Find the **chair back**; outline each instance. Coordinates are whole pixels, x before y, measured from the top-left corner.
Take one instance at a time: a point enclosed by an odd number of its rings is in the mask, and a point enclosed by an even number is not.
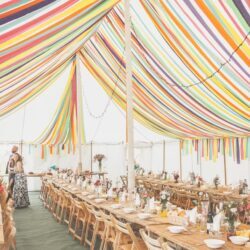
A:
[[[127,228],[127,223],[125,223],[119,220],[112,215],[111,214],[111,219],[115,228],[120,232],[127,235],[131,235],[130,234]]]
[[[165,250],[175,250],[173,248],[169,246],[167,242],[163,243],[162,244],[162,249]]]
[[[144,229],[140,229],[139,231],[142,237],[142,238],[144,241],[149,250],[157,250],[162,249],[161,244],[159,240],[160,239],[155,239],[146,234]]]

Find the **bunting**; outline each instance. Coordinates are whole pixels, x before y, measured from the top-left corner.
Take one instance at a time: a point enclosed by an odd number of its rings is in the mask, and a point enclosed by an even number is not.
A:
[[[248,137],[240,138],[236,137],[234,138],[228,138],[212,139],[190,140],[183,140],[181,144],[181,149],[183,154],[187,155],[192,154],[192,150],[197,153],[197,162],[199,161],[198,154],[200,154],[202,158],[206,160],[215,161],[214,162],[218,160],[219,155],[223,155],[225,152],[225,155],[231,157],[239,164],[243,160],[245,160],[249,158],[250,138]]]

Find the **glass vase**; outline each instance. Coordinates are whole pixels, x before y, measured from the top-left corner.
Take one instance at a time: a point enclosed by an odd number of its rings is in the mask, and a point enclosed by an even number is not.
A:
[[[230,223],[229,222],[227,233],[227,239],[228,241],[231,236],[235,236],[236,234],[234,223],[234,222]]]

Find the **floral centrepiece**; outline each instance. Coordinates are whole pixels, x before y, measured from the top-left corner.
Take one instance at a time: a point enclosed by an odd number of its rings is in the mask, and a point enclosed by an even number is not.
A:
[[[220,183],[220,181],[219,176],[216,176],[213,180],[214,185],[217,190]]]
[[[228,237],[234,235],[235,231],[235,223],[238,217],[238,204],[234,202],[229,202],[224,205],[224,211],[226,220],[228,224]]]
[[[173,175],[175,182],[176,183],[178,183],[179,176],[178,172],[174,172]]]
[[[190,172],[189,174],[190,180],[191,185],[194,185],[196,180],[196,177],[194,172]]]
[[[203,178],[200,176],[196,176],[197,182],[197,186],[199,189],[204,182]]]
[[[102,170],[102,162],[105,158],[106,159],[105,155],[101,154],[96,154],[93,159],[94,159],[94,162],[98,161],[99,172],[103,171]]]
[[[169,194],[166,190],[162,190],[164,191],[161,191],[160,195],[161,209],[162,212],[166,210],[167,206],[167,203],[169,199]]]

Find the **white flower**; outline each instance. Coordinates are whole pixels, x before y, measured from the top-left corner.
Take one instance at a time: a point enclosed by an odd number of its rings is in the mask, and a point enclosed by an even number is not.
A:
[[[237,208],[232,208],[229,210],[233,213],[236,213],[237,212]]]
[[[161,197],[162,200],[165,200],[166,199],[166,195],[164,194],[162,194]]]

